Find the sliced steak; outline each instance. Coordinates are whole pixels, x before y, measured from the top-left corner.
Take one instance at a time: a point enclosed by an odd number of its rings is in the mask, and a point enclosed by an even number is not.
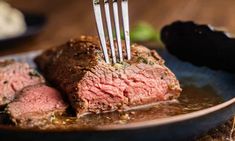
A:
[[[67,106],[63,100],[62,97],[58,91],[53,88],[47,86],[43,84],[40,84],[36,85],[27,87],[22,90],[14,101],[8,105],[6,109],[10,116],[13,122],[17,125],[21,127],[42,127],[52,120],[57,114],[60,115],[64,113],[67,107]]]
[[[111,65],[104,62],[103,56],[99,42],[97,37],[86,37],[84,36],[77,40],[72,40],[61,46],[47,50],[35,60],[39,67],[45,75],[46,78],[65,93],[66,93],[70,101],[77,112],[77,115],[80,116],[88,112],[99,113],[108,112],[118,110],[127,110],[133,107],[171,99],[176,98],[180,95],[181,89],[178,81],[175,76],[164,64],[164,60],[159,56],[155,50],[150,50],[143,46],[139,45],[132,45],[132,60],[119,64]],[[123,51],[124,56],[127,54]]]
[[[2,106],[12,101],[14,98],[17,92],[23,89],[24,87],[41,83],[45,82],[44,81],[43,77],[39,74],[27,64],[25,63],[18,62],[12,61],[3,61],[5,62],[0,62],[0,106]]]

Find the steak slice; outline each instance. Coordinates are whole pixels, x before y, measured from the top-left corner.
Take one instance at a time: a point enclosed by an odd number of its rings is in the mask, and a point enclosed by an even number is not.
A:
[[[16,93],[24,88],[24,87],[37,84],[42,83],[44,82],[44,78],[33,69],[27,64],[25,63],[17,62],[10,60],[11,61],[7,60],[9,61],[0,62],[0,106],[6,105],[8,103],[12,101],[15,97]]]
[[[178,81],[175,76],[164,64],[164,60],[159,56],[155,50],[150,50],[143,46],[139,45],[132,45],[132,59],[121,64],[117,64],[113,65],[105,63],[98,39],[97,37],[83,36],[79,39],[71,40],[67,43],[61,46],[47,50],[42,55],[38,56],[35,60],[39,67],[45,75],[46,79],[51,82],[65,93],[66,93],[72,105],[76,111],[78,117],[87,113],[101,113],[119,110],[127,110],[137,106],[173,99],[178,97],[181,93],[181,89]],[[127,52],[123,51],[125,57],[126,53]]]
[[[6,110],[9,114],[13,122],[17,125],[24,128],[37,127],[44,127],[44,125],[52,120],[55,116],[56,115],[62,115],[65,111],[67,107],[67,106],[63,100],[62,97],[58,91],[53,88],[47,86],[43,84],[37,84],[39,85],[30,86],[23,89],[19,94],[15,100],[6,107]]]

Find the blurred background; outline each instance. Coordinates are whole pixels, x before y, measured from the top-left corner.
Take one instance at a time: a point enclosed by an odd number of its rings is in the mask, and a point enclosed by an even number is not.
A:
[[[34,13],[44,13],[47,17],[47,23],[40,34],[33,38],[28,39],[27,41],[21,42],[16,45],[18,47],[0,47],[0,55],[3,55],[33,50],[43,49],[58,45],[64,42],[73,37],[77,37],[81,35],[96,35],[96,30],[92,7],[92,0],[7,0],[11,5],[21,10]],[[162,26],[170,23],[176,20],[192,20],[198,23],[207,23],[216,26],[221,27],[225,27],[230,32],[235,33],[235,0],[143,0],[129,0],[131,28],[140,21],[146,22],[152,25],[156,30],[160,30]]]

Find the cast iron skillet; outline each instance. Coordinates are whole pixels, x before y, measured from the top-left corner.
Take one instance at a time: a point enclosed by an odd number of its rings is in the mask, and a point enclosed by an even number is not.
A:
[[[21,41],[25,39],[29,39],[28,38],[38,34],[42,29],[46,22],[46,17],[42,14],[38,14],[23,12],[25,20],[27,27],[26,31],[23,34],[8,38],[4,39],[0,39],[0,48],[6,46],[6,45],[9,46],[9,45],[17,43],[19,41]]]
[[[210,108],[188,114],[180,115],[167,118],[128,124],[126,125],[109,126],[97,128],[77,130],[43,130],[45,131],[21,129],[15,127],[3,126],[0,125],[0,134],[1,140],[23,140],[46,141],[53,140],[58,141],[62,140],[77,141],[102,141],[106,140],[113,141],[141,141],[145,140],[152,141],[173,141],[193,140],[193,138],[230,119],[235,113],[235,75],[220,71],[214,71],[204,67],[197,67],[185,62],[183,62],[168,54],[168,52],[164,49],[159,51],[160,53],[166,61],[167,65],[176,75],[180,81],[190,85],[194,85],[201,87],[208,85],[212,86],[225,101],[225,102]],[[10,56],[10,58],[27,61],[33,65],[32,58],[40,52],[33,52],[17,55]],[[5,57],[0,59],[6,59]]]

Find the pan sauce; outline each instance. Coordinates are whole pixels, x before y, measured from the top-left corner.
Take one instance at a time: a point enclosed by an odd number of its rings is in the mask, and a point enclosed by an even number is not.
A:
[[[184,114],[200,110],[214,106],[223,102],[222,98],[218,96],[213,88],[209,86],[206,86],[202,88],[198,88],[194,86],[184,86],[182,94],[178,101],[162,103],[154,105],[153,107],[148,107],[136,110],[133,110],[125,112],[117,112],[95,115],[88,115],[81,118],[80,119],[68,117],[55,117],[51,120],[53,124],[61,127],[80,128],[98,127],[100,126],[118,124],[124,124],[138,122],[160,118],[164,118],[182,114]]]
[[[95,115],[93,114],[87,115],[78,119],[76,117],[62,116],[53,116],[45,127],[38,127],[42,129],[53,128],[64,128],[68,129],[73,128],[71,129],[78,128],[87,128],[98,127],[107,125],[124,124],[132,123],[168,117],[189,113],[207,108],[214,106],[223,102],[223,99],[217,95],[215,90],[211,86],[207,86],[200,88],[193,86],[184,86],[183,91],[179,99],[175,101],[169,102],[159,103],[151,107],[147,107],[140,109],[133,110],[125,112],[117,112]],[[6,115],[0,113],[0,124],[11,125],[8,120]]]

